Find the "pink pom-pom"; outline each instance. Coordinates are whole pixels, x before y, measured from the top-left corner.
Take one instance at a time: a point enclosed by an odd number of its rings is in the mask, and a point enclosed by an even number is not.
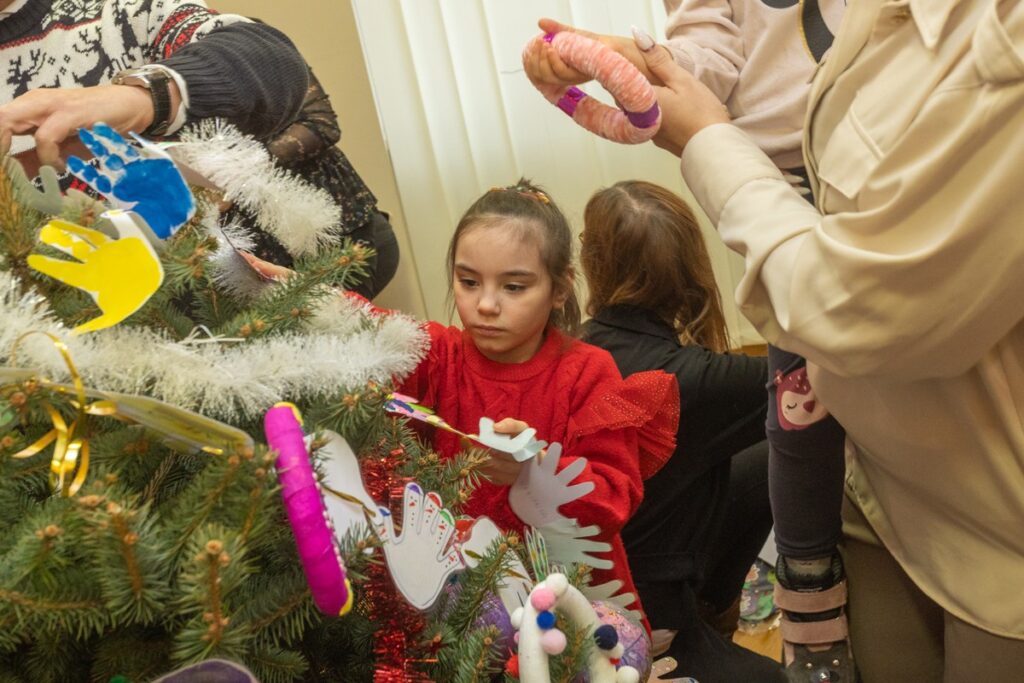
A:
[[[550,610],[554,606],[556,599],[554,592],[550,588],[544,587],[537,587],[530,595],[530,600],[531,604],[538,612]]]
[[[562,653],[565,649],[567,645],[567,640],[565,635],[560,629],[550,629],[542,634],[540,642],[543,650],[547,655],[557,655]]]

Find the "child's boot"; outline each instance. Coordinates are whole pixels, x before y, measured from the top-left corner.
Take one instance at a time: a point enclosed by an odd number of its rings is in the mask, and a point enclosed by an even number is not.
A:
[[[783,612],[781,623],[786,673],[790,683],[855,683],[856,676],[850,644],[846,613],[847,589],[841,558],[836,553],[831,556],[808,561],[779,558],[776,571],[778,582],[775,588],[775,603]]]

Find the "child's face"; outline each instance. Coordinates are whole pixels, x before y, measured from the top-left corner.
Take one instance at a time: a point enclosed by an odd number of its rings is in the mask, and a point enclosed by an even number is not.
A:
[[[470,228],[459,237],[454,259],[453,288],[456,307],[464,328],[469,331],[476,346],[485,357],[501,363],[519,363],[530,359],[541,346],[544,331],[552,309],[564,304],[566,296],[555,293],[553,283],[542,260],[539,246],[535,240],[524,238],[520,231],[500,223]]]

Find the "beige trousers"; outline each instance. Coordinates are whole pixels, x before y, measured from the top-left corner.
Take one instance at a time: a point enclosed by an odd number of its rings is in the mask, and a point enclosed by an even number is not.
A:
[[[1001,683],[1005,681],[1024,681],[1024,641],[997,636],[970,625],[950,614],[920,591],[883,546],[854,502],[847,495],[843,506],[844,536],[843,554],[849,585],[849,613],[851,640],[856,664],[864,683]],[[1006,586],[1006,600],[1024,599],[1020,586]],[[973,578],[965,574],[962,580],[969,581]]]

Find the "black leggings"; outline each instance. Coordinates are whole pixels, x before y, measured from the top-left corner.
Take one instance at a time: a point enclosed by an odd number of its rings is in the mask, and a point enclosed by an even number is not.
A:
[[[774,517],[776,543],[779,554],[792,559],[809,559],[831,555],[842,536],[841,508],[843,496],[845,467],[844,454],[845,432],[836,420],[822,409],[806,378],[806,361],[799,356],[769,345],[769,403],[766,429],[770,446],[769,470],[772,512]]]

